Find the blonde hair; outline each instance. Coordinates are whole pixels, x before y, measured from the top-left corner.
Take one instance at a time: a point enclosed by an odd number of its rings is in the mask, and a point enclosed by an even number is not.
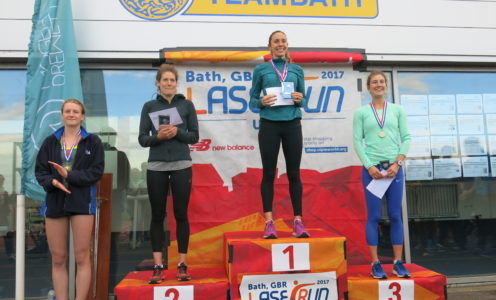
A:
[[[82,114],[85,115],[85,105],[84,107],[83,103],[76,99],[71,98],[66,100],[65,100],[61,108],[61,113],[63,113],[63,110],[66,104],[69,103],[73,103],[80,106]]]
[[[379,70],[372,70],[368,76],[367,79],[367,87],[371,86],[370,85],[370,82],[372,77],[377,75],[381,75],[384,79],[387,86],[387,78],[384,72]]]

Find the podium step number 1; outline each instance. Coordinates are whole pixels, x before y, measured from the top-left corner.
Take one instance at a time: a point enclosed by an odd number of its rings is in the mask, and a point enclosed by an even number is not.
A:
[[[274,272],[279,271],[303,271],[310,270],[309,243],[291,243],[289,244],[272,244],[272,269]]]

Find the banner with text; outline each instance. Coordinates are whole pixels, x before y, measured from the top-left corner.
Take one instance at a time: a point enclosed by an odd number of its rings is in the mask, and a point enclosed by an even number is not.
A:
[[[181,56],[190,60],[176,59],[176,67],[179,72],[178,89],[194,102],[198,116],[200,128],[200,142],[191,146],[194,168],[192,197],[190,201],[189,215],[192,236],[190,242],[189,263],[222,264],[222,259],[212,255],[222,247],[222,233],[226,231],[247,230],[263,230],[262,205],[259,186],[262,168],[257,137],[260,124],[258,110],[249,105],[249,92],[251,87],[253,67],[267,59],[258,52],[235,54],[244,58],[231,62],[222,62],[222,58],[208,53],[211,60],[219,62],[214,64],[205,62],[205,53],[192,52]],[[366,215],[360,176],[360,163],[353,149],[352,128],[353,111],[360,106],[361,100],[357,87],[357,72],[353,68],[353,59],[349,59],[350,63],[331,63],[312,61],[299,64],[304,68],[307,105],[302,109],[303,149],[301,172],[303,184],[303,215],[307,227],[325,228],[348,239],[348,250],[352,257],[363,258],[367,251],[363,232]],[[284,156],[280,150],[275,184],[274,207],[274,217],[283,221],[283,227],[278,226],[277,230],[292,230],[292,209],[289,195]],[[169,218],[170,228],[175,228],[173,218]],[[170,256],[173,262],[177,255],[172,251]],[[295,57],[306,57],[301,53],[294,53]]]

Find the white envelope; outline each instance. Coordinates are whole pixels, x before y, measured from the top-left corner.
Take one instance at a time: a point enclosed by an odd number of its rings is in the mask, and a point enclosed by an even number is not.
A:
[[[176,107],[166,109],[149,113],[149,116],[154,126],[157,131],[159,130],[159,115],[169,116],[170,120],[170,125],[178,125],[183,123],[183,121]]]
[[[395,177],[391,178],[374,179],[368,184],[366,188],[373,194],[377,197],[381,199],[384,195],[386,191],[391,184],[393,180]],[[381,173],[385,176],[386,172],[384,169]]]
[[[294,105],[294,101],[291,99],[287,99],[283,98],[282,93],[282,88],[280,87],[270,87],[272,88],[267,88],[265,89],[267,95],[271,94],[275,94],[277,96],[276,100],[272,106],[279,106],[290,105]]]

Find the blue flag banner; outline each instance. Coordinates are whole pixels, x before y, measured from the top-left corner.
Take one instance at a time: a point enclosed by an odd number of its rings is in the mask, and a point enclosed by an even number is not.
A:
[[[79,66],[72,17],[71,0],[36,0],[32,19],[33,23],[29,47],[27,70],[27,77],[22,155],[22,179],[21,194],[36,200],[44,200],[45,192],[38,184],[34,175],[34,169],[37,153],[44,139],[58,128],[62,126],[60,109],[62,104],[66,99],[73,98],[83,101]]]

